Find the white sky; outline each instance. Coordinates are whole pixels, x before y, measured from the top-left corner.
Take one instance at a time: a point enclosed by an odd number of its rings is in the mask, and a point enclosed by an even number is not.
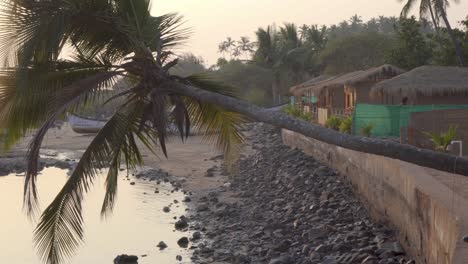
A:
[[[183,50],[192,52],[203,57],[208,64],[213,64],[220,55],[217,51],[217,45],[228,36],[238,40],[242,36],[248,36],[253,40],[255,30],[259,27],[275,23],[279,25],[285,22],[293,22],[300,25],[305,24],[323,24],[328,25],[336,23],[348,18],[355,14],[362,16],[364,21],[380,15],[391,16],[398,16],[403,5],[399,0],[275,0],[153,0],[153,14],[159,15],[171,12],[177,12],[183,15],[187,21],[186,25],[193,29],[193,35]],[[464,19],[468,14],[468,0],[461,0],[459,4],[453,4],[447,13],[453,26],[458,26],[458,22]]]

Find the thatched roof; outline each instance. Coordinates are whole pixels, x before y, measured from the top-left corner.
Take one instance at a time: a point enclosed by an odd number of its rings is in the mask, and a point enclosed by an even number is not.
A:
[[[435,66],[422,66],[400,75],[392,79],[386,80],[374,85],[371,91],[371,96],[392,95],[413,98],[419,95],[432,96],[468,94],[468,68]]]
[[[289,89],[289,91],[291,94],[295,94],[299,92],[299,90],[301,90],[314,85],[322,81],[329,79],[330,77],[325,75],[321,75],[317,77],[315,77],[301,84],[294,86]]]
[[[400,74],[404,72],[404,70],[394,66],[386,64],[384,65],[372,68],[362,71],[357,71],[333,77],[316,83],[308,86],[300,90],[295,90],[294,93],[296,95],[300,95],[297,93],[304,93],[309,90],[315,94],[319,94],[325,89],[343,88],[345,84],[346,85],[357,85],[360,83],[372,81],[377,82],[382,78],[391,78]]]

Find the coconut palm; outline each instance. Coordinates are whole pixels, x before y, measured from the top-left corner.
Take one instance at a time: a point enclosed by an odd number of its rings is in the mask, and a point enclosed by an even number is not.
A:
[[[171,14],[155,17],[149,14],[150,0],[6,0],[1,2],[0,19],[2,30],[0,37],[0,53],[6,65],[0,70],[0,128],[8,128],[2,137],[4,147],[9,148],[31,131],[35,131],[28,153],[28,167],[25,178],[24,193],[24,208],[31,215],[38,211],[36,181],[39,151],[45,135],[56,119],[68,111],[82,108],[99,100],[103,91],[107,91],[123,78],[128,86],[109,99],[122,102],[107,123],[89,144],[73,172],[57,196],[41,215],[34,233],[34,241],[44,262],[51,264],[58,264],[74,254],[78,246],[83,243],[83,233],[82,200],[100,173],[99,168],[108,168],[106,179],[106,193],[102,207],[102,216],[111,213],[116,200],[119,169],[121,165],[131,169],[142,164],[141,146],[155,152],[160,151],[167,155],[166,138],[171,132],[170,125],[175,123],[181,138],[187,137],[193,124],[225,151],[227,160],[234,158],[242,137],[239,131],[239,124],[244,120],[243,116],[301,133],[325,142],[354,150],[377,154],[410,162],[421,165],[467,175],[468,162],[458,158],[456,170],[445,165],[456,161],[446,154],[427,152],[415,148],[386,141],[370,140],[337,133],[288,116],[280,112],[269,111],[235,98],[231,88],[215,82],[205,75],[194,75],[186,77],[171,75],[170,71],[178,62],[173,50],[188,37],[188,32],[180,27],[182,20],[177,14]]]
[[[4,148],[9,148],[29,132],[37,128],[29,147],[27,169],[24,188],[24,208],[32,217],[38,210],[36,182],[39,153],[44,136],[57,118],[69,111],[80,109],[95,102],[118,82],[123,79],[127,79],[128,87],[107,101],[123,101],[107,123],[91,142],[64,187],[42,214],[34,233],[34,238],[39,254],[45,262],[53,264],[61,263],[65,258],[71,256],[83,238],[82,200],[99,173],[98,168],[109,168],[106,178],[106,193],[102,207],[103,217],[111,212],[115,203],[119,170],[121,164],[131,170],[142,163],[142,156],[139,147],[140,143],[154,153],[159,150],[167,157],[166,140],[172,131],[168,127],[175,123],[181,139],[187,138],[191,125],[197,126],[232,159],[242,138],[238,128],[244,117],[211,103],[202,102],[175,90],[176,85],[189,85],[227,95],[233,95],[232,89],[212,81],[205,75],[193,75],[185,78],[171,75],[170,71],[178,62],[172,50],[187,39],[189,31],[180,27],[182,18],[174,13],[153,18],[149,13],[150,1],[106,0],[16,0],[2,2],[0,18],[2,29],[0,40],[0,51],[7,65],[0,70],[0,127],[9,128],[4,136]],[[64,46],[68,51],[64,55]]]
[[[453,44],[461,66],[464,67],[464,57],[463,52],[459,43],[454,33],[450,23],[447,17],[447,9],[450,5],[450,2],[447,0],[420,0],[419,10],[420,16],[422,18],[430,14],[431,19],[438,34],[440,30],[439,27],[439,18],[442,18],[445,24],[448,33],[451,39]],[[407,17],[411,9],[416,5],[417,1],[415,0],[405,0],[406,2],[402,10],[401,14],[403,17]],[[460,0],[453,0],[456,4]],[[398,1],[404,1],[400,0]]]
[[[237,47],[240,51],[241,53],[245,53],[247,57],[248,58],[254,51],[255,53],[254,49],[255,43],[251,42],[249,38],[244,36],[243,35],[237,43]]]

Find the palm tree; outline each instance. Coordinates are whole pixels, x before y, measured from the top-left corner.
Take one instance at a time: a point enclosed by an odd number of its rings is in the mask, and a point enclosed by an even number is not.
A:
[[[57,196],[41,215],[34,233],[34,241],[44,262],[51,264],[59,264],[72,255],[83,242],[82,200],[99,174],[99,168],[109,168],[106,178],[106,193],[102,207],[102,215],[108,215],[112,210],[116,199],[119,167],[123,165],[130,169],[142,164],[142,156],[138,142],[155,153],[158,149],[167,156],[166,138],[170,133],[168,127],[170,123],[176,123],[181,138],[187,137],[192,124],[200,129],[226,153],[228,160],[235,158],[242,137],[239,131],[239,125],[246,117],[291,130],[328,143],[354,150],[386,156],[433,168],[468,175],[468,162],[463,159],[456,160],[446,154],[430,152],[392,142],[367,139],[341,134],[288,116],[280,112],[272,112],[232,97],[234,92],[231,88],[213,81],[207,75],[194,75],[186,77],[171,75],[170,69],[179,63],[172,50],[188,38],[188,31],[179,27],[182,21],[180,16],[173,14],[154,17],[149,14],[150,0],[12,0],[3,2],[0,11],[0,22],[3,30],[0,36],[0,53],[6,64],[0,71],[0,128],[7,128],[2,138],[4,147],[10,148],[30,131],[37,130],[30,144],[24,190],[24,208],[32,217],[37,210],[36,177],[38,173],[38,155],[45,135],[56,119],[67,112],[82,108],[97,101],[103,91],[107,91],[117,82],[125,78],[128,86],[108,100],[122,101],[110,119],[92,141],[82,156],[75,169]],[[458,164],[455,170],[446,165],[454,162]]]
[[[446,26],[447,31],[451,39],[453,44],[461,66],[464,67],[464,57],[463,52],[459,43],[448,20],[446,11],[449,6],[450,2],[447,0],[420,0],[419,11],[421,18],[425,17],[429,13],[435,28],[438,35],[440,34],[439,23],[439,18],[442,18]],[[411,9],[416,3],[418,1],[412,0],[406,0],[407,1],[402,10],[401,16],[407,17]],[[459,2],[459,0],[454,0],[455,3]],[[398,0],[403,2],[404,0]]]
[[[225,40],[218,45],[218,51],[224,55],[226,53],[230,54],[231,60],[236,47],[235,41],[230,37],[227,37],[226,40]]]
[[[9,65],[0,70],[0,127],[8,128],[4,138],[4,147],[9,148],[31,130],[38,128],[31,142],[27,158],[28,162],[24,188],[24,209],[33,217],[37,211],[37,198],[36,181],[39,153],[44,136],[57,118],[67,112],[82,108],[97,101],[101,95],[123,79],[128,80],[129,86],[107,101],[123,100],[107,123],[91,142],[72,174],[57,196],[42,214],[34,233],[34,241],[43,260],[51,264],[58,264],[71,255],[83,239],[82,199],[99,173],[98,168],[109,167],[106,179],[106,193],[102,207],[103,217],[111,212],[115,202],[119,170],[121,164],[131,169],[142,164],[142,156],[136,142],[141,143],[154,153],[159,149],[167,157],[166,140],[170,132],[168,128],[170,123],[175,124],[182,139],[188,136],[191,125],[200,127],[207,137],[225,152],[231,160],[235,157],[237,147],[243,140],[238,128],[244,117],[214,104],[200,101],[175,89],[179,85],[188,85],[227,95],[233,95],[232,89],[212,81],[205,75],[193,75],[185,78],[170,74],[170,70],[179,63],[172,50],[187,39],[189,31],[180,27],[183,19],[174,13],[153,18],[149,13],[150,1],[106,0],[41,0],[2,1],[0,48],[1,54]],[[64,56],[63,47],[68,47],[68,55]]]
[[[278,40],[278,36],[274,26],[269,26],[265,29],[263,28],[259,28],[256,33],[257,39],[257,50],[255,54],[255,59],[260,65],[265,67],[271,69],[273,73],[272,92],[273,102],[274,104],[278,102],[278,91],[280,79],[278,70],[274,67],[276,66],[280,56],[279,51]]]
[[[350,26],[352,31],[355,32],[359,32],[362,25],[363,22],[362,17],[355,14],[349,20]]]
[[[224,58],[226,52],[228,52],[228,50],[226,46],[224,41],[218,44],[218,52],[222,54],[223,58]]]
[[[242,36],[238,42],[237,47],[240,51],[241,53],[245,53],[247,57],[246,60],[248,60],[248,58],[254,51],[254,47],[255,43],[252,43],[248,37]]]

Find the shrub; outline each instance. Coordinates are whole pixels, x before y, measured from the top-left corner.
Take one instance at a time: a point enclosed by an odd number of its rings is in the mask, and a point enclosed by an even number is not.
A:
[[[334,115],[327,119],[327,120],[325,124],[326,127],[331,129],[336,130],[338,131],[342,122],[342,121],[338,116]]]
[[[372,135],[372,131],[374,127],[374,125],[370,123],[371,124],[364,125],[366,126],[361,127],[361,134],[366,137],[371,137]]]
[[[339,127],[339,131],[343,133],[351,134],[352,130],[352,117],[350,116],[345,119],[344,119]]]
[[[434,143],[435,149],[444,152],[448,151],[448,147],[455,138],[458,126],[451,125],[448,131],[443,133],[438,134],[430,132],[425,132],[425,134],[429,136],[431,141]]]
[[[300,117],[298,117],[304,120],[309,122],[313,122],[314,118],[313,120],[313,115],[310,113],[302,113]]]
[[[299,118],[301,114],[301,110],[298,108],[291,105],[290,105],[283,107],[283,112],[284,112],[289,115],[294,117]]]
[[[313,117],[311,113],[303,113],[300,108],[295,107],[290,105],[287,106],[283,108],[283,112],[293,117],[301,119],[309,122],[313,122]]]

